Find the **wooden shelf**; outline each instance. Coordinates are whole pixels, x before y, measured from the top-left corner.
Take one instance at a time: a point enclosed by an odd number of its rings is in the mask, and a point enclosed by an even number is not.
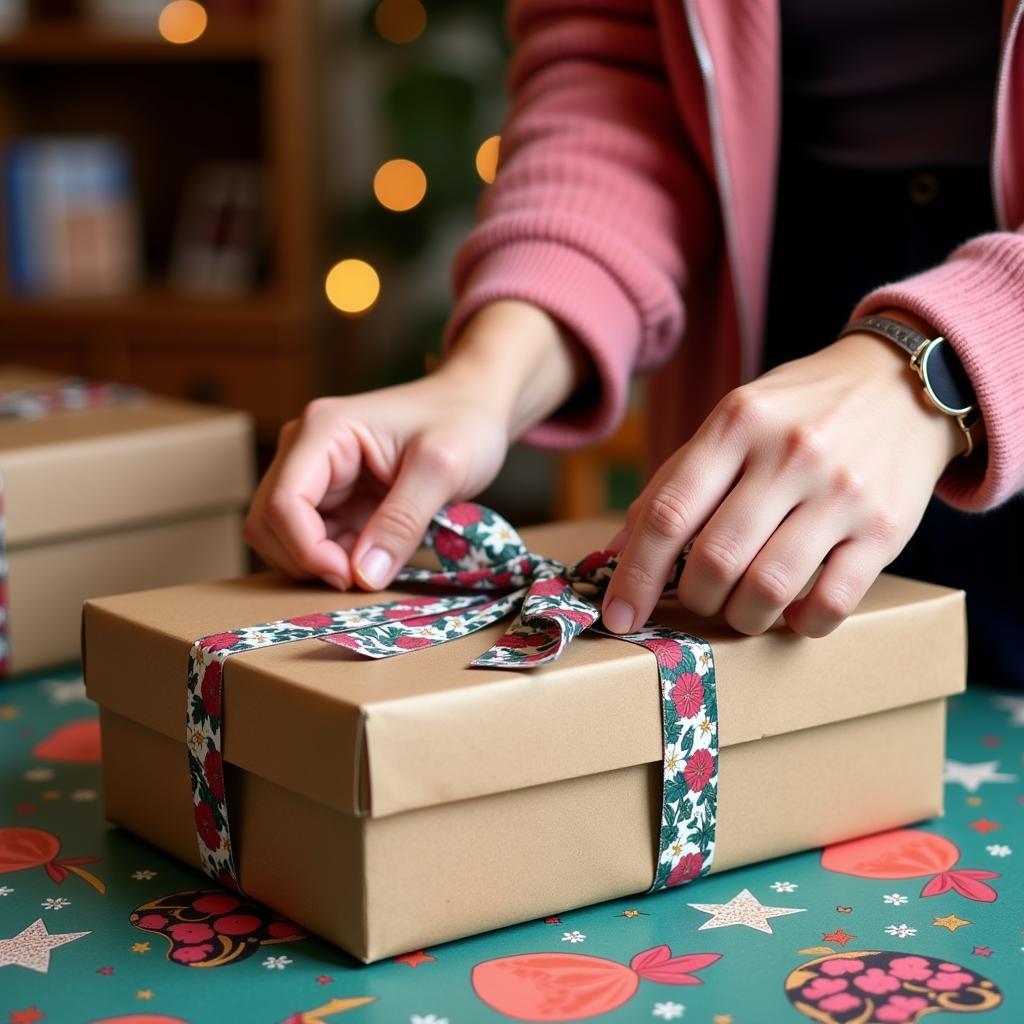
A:
[[[172,44],[155,35],[147,36],[105,30],[75,21],[57,21],[32,25],[14,34],[0,37],[0,64],[29,64],[58,62],[93,63],[204,62],[228,60],[261,60],[269,57],[273,50],[268,44],[269,35],[262,20],[252,20],[213,24],[197,41],[186,44]]]

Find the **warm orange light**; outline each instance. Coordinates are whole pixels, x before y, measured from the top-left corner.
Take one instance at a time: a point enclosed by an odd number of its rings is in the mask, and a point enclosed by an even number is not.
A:
[[[498,164],[501,135],[494,135],[484,141],[478,149],[476,156],[476,169],[478,174],[483,181],[489,184],[495,180]]]
[[[374,193],[379,202],[388,209],[398,212],[410,210],[421,202],[426,192],[427,180],[424,172],[416,163],[405,159],[393,159],[383,164],[376,173],[373,184]]]
[[[207,27],[208,19],[206,9],[195,0],[171,0],[161,11],[158,22],[158,28],[161,35],[166,41],[176,44],[185,44],[193,42],[202,36]]]
[[[374,21],[379,34],[387,41],[398,44],[410,43],[424,33],[427,22],[427,12],[420,0],[382,0],[374,11]]]
[[[328,299],[338,310],[351,315],[360,315],[367,312],[375,303],[380,293],[380,280],[378,274],[370,264],[360,259],[345,259],[336,264],[327,275],[325,288]]]

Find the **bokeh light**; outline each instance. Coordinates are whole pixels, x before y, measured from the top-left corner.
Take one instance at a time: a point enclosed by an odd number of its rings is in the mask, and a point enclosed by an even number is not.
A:
[[[384,0],[375,8],[374,21],[378,32],[387,41],[398,44],[410,43],[419,37],[425,30],[427,22],[427,12],[420,0]]]
[[[193,42],[202,36],[207,27],[208,19],[206,9],[195,0],[173,0],[161,9],[158,22],[159,33],[166,41],[176,44],[185,44]]]
[[[478,174],[483,181],[489,184],[495,181],[498,165],[501,135],[494,135],[484,141],[477,150],[476,159],[476,169]]]
[[[351,315],[360,315],[369,311],[376,301],[380,292],[380,279],[374,268],[364,260],[351,258],[340,261],[332,267],[327,276],[325,286],[327,296],[332,305],[344,313]]]
[[[426,192],[427,180],[424,172],[415,162],[405,159],[392,159],[383,164],[376,172],[373,183],[374,194],[380,203],[387,209],[397,212],[409,211],[421,202]]]

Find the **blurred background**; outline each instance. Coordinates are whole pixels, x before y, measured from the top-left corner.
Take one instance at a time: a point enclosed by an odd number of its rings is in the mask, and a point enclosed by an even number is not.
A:
[[[11,0],[0,0],[0,362],[19,362],[96,379],[129,382],[159,393],[249,410],[256,420],[264,466],[281,425],[317,395],[351,393],[416,378],[437,358],[442,328],[449,311],[451,261],[499,164],[506,48],[502,22],[504,0]],[[641,425],[631,414],[618,435],[594,451],[555,456],[519,446],[485,500],[520,524],[626,505],[636,491]]]

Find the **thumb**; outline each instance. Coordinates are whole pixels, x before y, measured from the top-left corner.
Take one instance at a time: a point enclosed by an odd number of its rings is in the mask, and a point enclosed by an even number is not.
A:
[[[364,589],[377,590],[385,588],[420,545],[432,518],[439,508],[458,495],[464,485],[465,471],[461,454],[455,447],[438,438],[422,436],[410,443],[404,455],[396,478],[390,490],[369,520],[352,551],[352,561],[355,579]]]

